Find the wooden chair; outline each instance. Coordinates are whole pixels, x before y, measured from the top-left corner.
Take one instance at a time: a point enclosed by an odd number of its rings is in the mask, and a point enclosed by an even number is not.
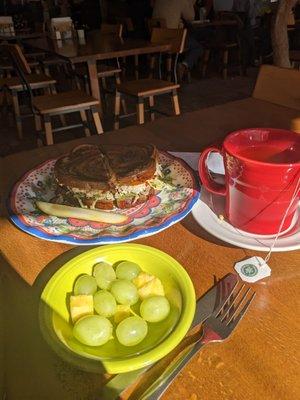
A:
[[[116,66],[109,65],[102,62],[97,64],[97,75],[101,83],[103,90],[100,92],[105,95],[108,92],[106,78],[114,77],[117,84],[121,83],[120,75],[122,71],[117,60],[116,62]],[[112,35],[112,37],[117,37],[122,39],[123,28],[122,24],[101,24],[101,34],[106,35]],[[85,64],[76,67],[76,73],[79,78],[83,80],[86,92],[90,94],[90,90],[88,74],[87,68]],[[125,108],[125,103],[122,103],[124,108]],[[105,101],[102,102],[105,104]]]
[[[165,94],[170,94],[172,99],[175,115],[180,115],[180,109],[178,99],[177,90],[180,86],[176,83],[166,80],[149,78],[125,82],[117,85],[116,89],[115,108],[115,119],[114,128],[119,130],[120,107],[123,94],[132,97],[136,100],[137,116],[137,124],[143,124],[145,119],[144,114],[144,100],[149,98],[150,116],[151,120],[154,120],[155,116],[154,111],[154,96]],[[175,69],[177,64],[178,54],[183,51],[186,35],[186,29],[178,29],[154,28],[152,32],[151,41],[155,43],[160,43],[164,42],[171,43],[171,48],[169,56],[167,60],[172,60],[171,56],[175,53]],[[168,61],[167,68],[171,76],[171,66],[172,62]]]
[[[106,78],[111,77],[115,77],[117,83],[120,83],[120,77],[121,69],[118,60],[117,61],[117,65],[116,67],[102,63],[98,63],[97,68],[98,78],[101,79],[103,88],[106,90],[107,89],[106,84]],[[122,39],[123,29],[123,25],[121,24],[102,24],[100,30],[102,35],[112,35],[113,37],[117,37],[121,39]]]
[[[14,74],[14,67],[10,61],[7,57],[1,57],[0,60],[0,77],[3,78],[11,78]],[[39,61],[34,59],[30,59],[26,58],[27,62],[31,69],[35,74],[40,74],[41,72],[41,66]]]
[[[291,64],[293,68],[300,69],[300,50],[292,50],[290,51],[289,52],[289,57]]]
[[[171,43],[171,48],[166,55],[166,70],[167,80],[172,80],[172,75],[176,84],[177,82],[177,67],[178,59],[179,55],[183,53],[185,46],[186,37],[187,31],[186,29],[177,29],[161,28],[153,27],[151,35],[151,43],[155,44],[164,43]],[[152,55],[150,61],[150,72],[149,77],[153,78],[155,66],[155,62],[157,59],[156,55]],[[161,80],[160,59],[159,57],[159,77]]]
[[[19,76],[15,76],[11,77],[10,73],[5,77],[0,78],[0,87],[6,95],[6,99],[8,93],[11,97],[13,110],[19,138],[22,139],[23,135],[22,128],[22,118],[27,117],[23,113],[22,115],[20,111],[19,94],[26,91],[23,80]],[[31,91],[49,91],[56,92],[55,83],[56,85],[56,80],[50,77],[40,73],[38,74],[32,72],[31,68],[22,52],[21,48],[17,45],[11,45],[6,44],[1,46],[3,51],[10,54],[10,50],[13,46],[15,52],[18,52],[19,56],[26,67],[27,81],[29,87]],[[14,72],[17,72],[13,62],[9,63],[9,67],[13,68]]]
[[[42,128],[42,121],[44,125],[47,145],[53,144],[53,132],[83,126],[86,136],[90,135],[86,111],[90,110],[92,114],[97,133],[101,134],[103,131],[97,108],[99,105],[99,101],[83,92],[76,90],[57,94],[55,90],[53,91],[55,81],[51,81],[51,89],[47,95],[32,97],[32,90],[34,87],[30,81],[30,68],[18,45],[11,44],[3,45],[10,54],[13,60],[17,70],[23,91],[26,90],[30,100],[31,106],[35,119],[36,130],[40,132]],[[52,128],[51,117],[58,115],[64,117],[64,114],[79,112],[83,124],[66,126],[54,129]],[[50,80],[49,76],[44,78]]]
[[[216,26],[215,36],[209,41],[204,44],[205,48],[203,60],[202,73],[202,77],[206,76],[207,69],[210,57],[211,51],[216,51],[222,54],[222,75],[224,79],[227,79],[228,73],[228,68],[229,54],[232,50],[236,50],[238,55],[238,59],[239,71],[242,75],[242,70],[241,47],[240,43],[239,32],[243,27],[243,23],[237,14],[230,12],[222,12],[218,14],[218,20],[224,21],[224,25],[221,24]],[[226,25],[225,20],[231,20],[236,21],[236,25]]]
[[[261,65],[252,96],[253,98],[261,100],[288,108],[300,111],[300,101],[299,97],[300,87],[300,72],[297,70],[289,68],[282,68],[271,65]]]
[[[50,23],[50,32],[53,38],[56,39],[70,39],[74,37],[75,37],[75,33],[73,21],[72,21],[71,17],[59,17],[57,18],[51,18]]]
[[[132,19],[129,17],[116,17],[114,16],[112,20],[116,23],[118,24],[122,24],[123,29],[122,30],[122,34],[121,38],[126,37],[130,37],[135,34],[134,33],[135,31]],[[134,60],[134,70],[135,78],[138,79],[139,75],[139,58],[138,54],[133,56]],[[127,65],[126,61],[127,57],[122,57],[122,62],[120,63],[118,58],[118,64],[120,67],[122,71],[122,75],[125,76],[126,72],[126,65]]]

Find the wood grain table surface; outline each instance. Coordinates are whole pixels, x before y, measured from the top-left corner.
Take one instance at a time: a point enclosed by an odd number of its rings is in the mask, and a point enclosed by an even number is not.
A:
[[[238,110],[246,117],[246,109],[249,117],[255,112],[254,105],[261,109],[264,102],[247,100],[186,114],[180,117],[165,118],[143,126],[128,127],[119,131],[63,143],[13,155],[0,160],[1,190],[0,249],[1,253],[0,270],[1,299],[4,305],[2,315],[5,322],[2,344],[5,362],[3,384],[7,400],[31,399],[106,400],[99,395],[103,380],[100,375],[79,370],[58,358],[43,340],[38,326],[38,305],[40,292],[51,275],[67,260],[89,248],[44,241],[22,232],[9,222],[6,215],[5,201],[13,183],[29,169],[47,159],[59,156],[79,143],[116,143],[151,142],[156,144],[158,148],[177,151],[200,151],[209,144],[220,139],[231,130],[239,128],[238,121],[234,116]],[[257,294],[247,314],[229,340],[224,343],[207,345],[199,354],[182,372],[162,398],[166,400],[226,400],[245,399],[292,400],[300,397],[299,374],[299,275],[300,251],[273,254],[269,262],[272,272],[271,277],[251,285]],[[136,241],[165,251],[181,263],[187,270],[194,284],[198,298],[212,285],[214,276],[220,277],[233,270],[234,263],[247,257],[260,254],[255,251],[241,249],[219,241],[204,231],[194,220],[191,214],[182,221],[158,234]],[[283,107],[273,106],[271,114],[275,115],[276,110],[277,125],[286,125],[293,112]],[[210,115],[215,115],[216,127],[204,121]]]
[[[36,32],[32,32],[16,31],[14,35],[8,35],[0,34],[0,40],[7,41],[22,41],[24,40],[35,39],[40,37],[44,34]]]
[[[97,73],[97,68],[96,64],[97,60],[105,60],[136,55],[165,52],[170,49],[170,43],[153,44],[146,40],[132,39],[128,39],[124,40],[110,35],[105,35],[96,30],[86,34],[85,42],[74,39],[56,40],[46,36],[36,39],[26,41],[27,44],[33,47],[56,55],[64,58],[75,64],[83,62],[87,63],[92,96],[101,101],[100,90]]]

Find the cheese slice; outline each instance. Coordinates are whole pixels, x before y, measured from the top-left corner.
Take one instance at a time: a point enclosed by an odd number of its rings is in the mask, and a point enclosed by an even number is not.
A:
[[[150,274],[148,274],[145,272],[140,272],[138,276],[132,280],[132,281],[137,288],[139,288],[141,287],[148,282],[149,282],[155,278],[155,276]]]
[[[140,297],[142,300],[150,296],[158,295],[160,296],[164,296],[165,294],[164,289],[162,283],[159,278],[155,277],[155,278],[146,283],[138,289],[138,293]]]
[[[70,308],[71,318],[73,322],[75,322],[82,317],[88,315],[92,315],[94,312],[93,296],[91,295],[78,295],[74,296],[70,296]]]

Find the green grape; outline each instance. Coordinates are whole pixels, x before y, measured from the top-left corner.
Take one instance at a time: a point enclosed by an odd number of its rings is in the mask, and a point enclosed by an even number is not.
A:
[[[105,344],[112,336],[112,332],[113,328],[111,323],[108,319],[103,317],[99,315],[90,315],[80,318],[75,324],[73,330],[73,334],[76,339],[80,342],[86,345],[93,346],[99,346]]]
[[[119,323],[116,329],[116,334],[117,338],[122,345],[127,346],[132,346],[136,345],[142,341],[146,336],[148,332],[148,327],[146,322],[141,318],[137,316],[133,316],[125,319]]]
[[[110,290],[112,294],[115,298],[119,304],[129,305],[133,305],[137,302],[139,298],[138,293],[136,286],[132,283],[126,280],[115,280],[112,284]]]
[[[130,281],[138,276],[141,271],[141,269],[139,265],[135,263],[128,261],[124,261],[120,263],[119,263],[116,269],[116,274],[117,278],[121,279],[130,280]]]
[[[93,295],[97,290],[97,283],[95,278],[89,275],[85,274],[86,275],[79,276],[76,280],[74,286],[74,294],[77,295]]]
[[[140,306],[140,314],[142,318],[149,322],[159,322],[166,318],[170,311],[170,306],[169,302],[166,297],[162,296],[151,296],[142,301],[141,305]]]
[[[94,307],[97,313],[102,316],[105,317],[110,317],[114,315],[116,311],[117,307],[116,301],[113,295],[109,292],[105,290],[100,290],[95,293],[93,298],[94,302]]]
[[[112,282],[116,279],[116,275],[114,270],[112,266],[109,264],[105,262],[99,262],[94,266],[93,270],[93,274],[96,279],[97,283],[97,285],[102,289],[109,289],[110,286]]]

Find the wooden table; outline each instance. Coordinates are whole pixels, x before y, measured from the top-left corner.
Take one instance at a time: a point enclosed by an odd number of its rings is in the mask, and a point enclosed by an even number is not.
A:
[[[38,49],[55,54],[60,57],[67,59],[74,64],[83,62],[87,62],[92,95],[101,102],[100,89],[97,73],[97,60],[104,60],[135,55],[165,52],[170,49],[170,44],[166,43],[158,44],[153,44],[144,40],[136,40],[132,39],[124,40],[108,35],[101,35],[100,31],[94,31],[87,34],[84,43],[74,39],[59,40],[55,40],[48,37],[44,37],[39,39],[28,40],[26,43]]]
[[[166,150],[199,151],[232,130],[242,127],[258,125],[267,126],[273,121],[273,126],[286,127],[298,111],[254,99],[246,99],[176,117],[164,118],[142,126],[129,127],[116,132],[76,140],[10,156],[0,160],[0,191],[2,195],[0,227],[1,231],[0,250],[2,255],[0,262],[0,303],[3,307],[2,317],[5,321],[2,336],[5,363],[3,385],[9,400],[91,399],[106,400],[98,395],[103,378],[99,375],[77,370],[56,356],[42,339],[38,323],[38,309],[39,295],[48,278],[65,262],[73,256],[87,250],[86,246],[75,248],[69,245],[44,241],[26,234],[14,227],[6,218],[5,199],[13,183],[29,169],[48,158],[56,157],[80,143],[112,143],[151,142]],[[299,308],[299,275],[300,251],[273,254],[268,264],[272,269],[271,277],[252,285],[257,295],[248,312],[230,339],[226,343],[209,345],[187,366],[164,396],[164,400],[236,400],[245,399],[292,400],[300,397],[299,376]],[[233,270],[234,262],[260,253],[234,247],[218,240],[206,233],[189,214],[183,221],[156,235],[136,241],[163,250],[178,260],[190,274],[198,298],[212,285],[214,275],[220,277]]]
[[[34,39],[39,37],[43,35],[42,33],[35,32],[31,33],[29,32],[25,32],[21,31],[21,32],[16,31],[14,35],[6,35],[0,34],[0,40],[7,41],[17,41],[19,42],[25,40]]]

